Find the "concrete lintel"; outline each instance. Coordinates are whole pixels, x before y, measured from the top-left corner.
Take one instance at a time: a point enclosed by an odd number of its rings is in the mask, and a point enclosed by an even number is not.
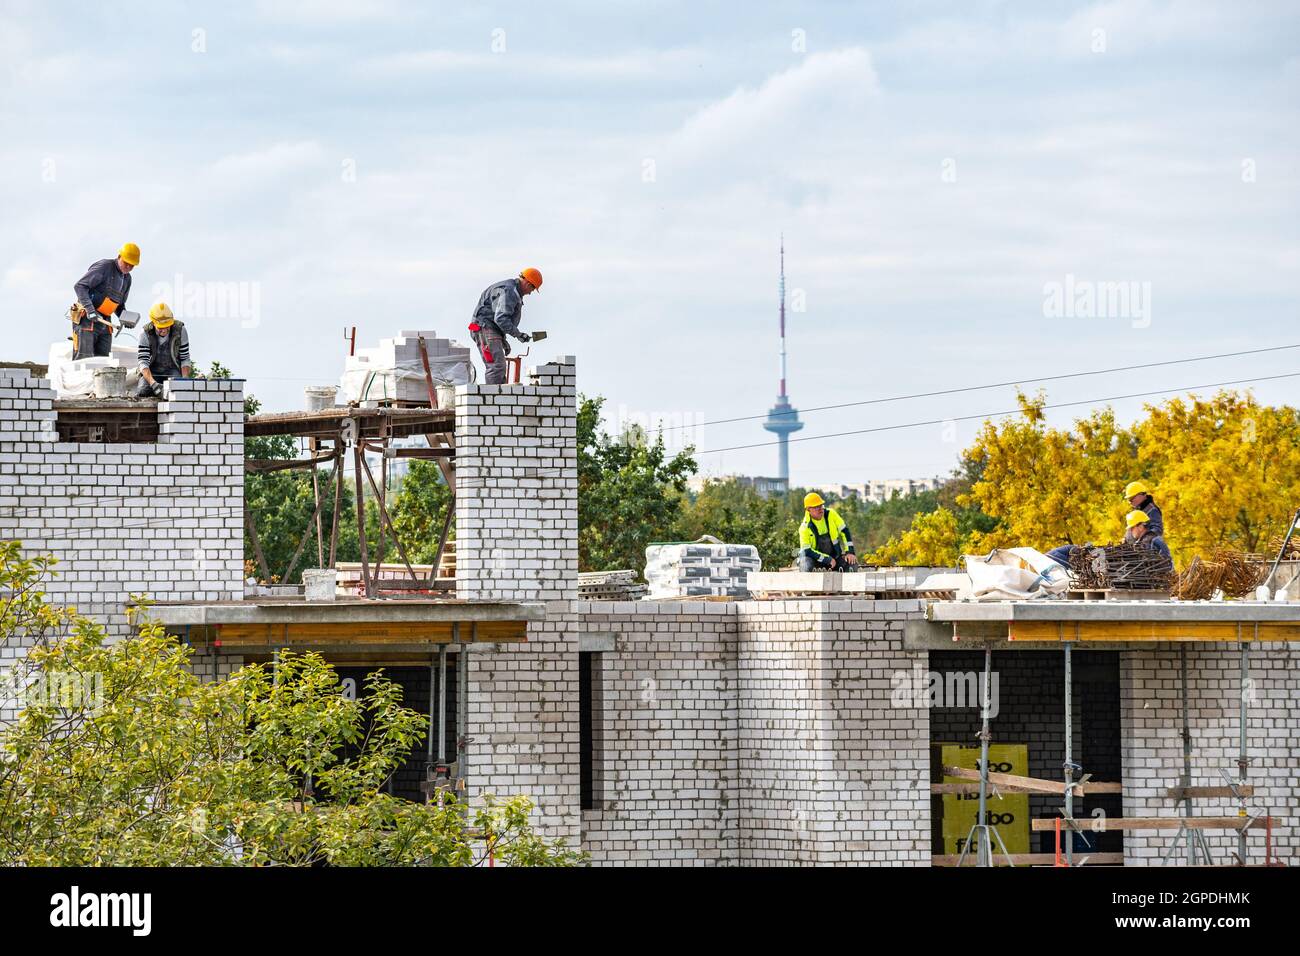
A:
[[[147,616],[159,621],[166,627],[205,626],[224,624],[297,624],[438,622],[541,621],[545,619],[545,606],[539,603],[505,602],[394,601],[280,602],[233,601],[225,603],[157,604],[148,607]]]
[[[1008,641],[1007,636],[1008,628],[1005,622],[977,622],[957,625],[958,640],[953,640],[954,622],[939,622],[916,619],[910,619],[904,622],[903,648],[908,651],[944,651],[967,652],[974,650],[983,650],[986,646],[998,651],[1033,651],[1048,650],[1060,653],[1063,644],[1056,642]],[[1079,642],[1072,645],[1075,650],[1113,651],[1131,649],[1152,650],[1152,645],[1112,642]]]
[[[1230,623],[1300,622],[1300,602],[1252,602],[1244,601],[1218,602],[1034,600],[1014,602],[931,602],[926,615],[933,622],[1006,622],[1020,621],[1139,622],[1182,623],[1203,622]]]
[[[617,633],[610,631],[602,631],[600,632],[587,632],[579,634],[579,651],[591,653],[612,652],[616,650]]]

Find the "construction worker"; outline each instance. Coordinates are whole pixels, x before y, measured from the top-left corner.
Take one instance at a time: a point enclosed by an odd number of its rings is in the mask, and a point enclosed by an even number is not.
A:
[[[510,335],[522,342],[529,342],[532,336],[519,330],[522,313],[522,298],[541,288],[543,275],[535,268],[529,267],[522,270],[516,278],[509,278],[490,285],[481,295],[468,328],[484,362],[486,384],[504,384],[506,380],[506,358],[510,349],[505,337]]]
[[[817,492],[811,492],[804,497],[805,518],[800,527],[800,571],[827,570],[852,570],[857,561],[849,528],[840,516],[834,509],[826,507],[824,500]]]
[[[1130,504],[1131,508],[1142,511],[1148,516],[1151,533],[1158,537],[1163,537],[1164,531],[1162,514],[1160,508],[1156,505],[1147,485],[1141,481],[1132,481],[1125,487],[1124,496]]]
[[[1168,571],[1173,569],[1172,555],[1164,539],[1153,530],[1151,519],[1147,513],[1136,508],[1126,516],[1127,530],[1123,539],[1125,543],[1156,551],[1163,557]]]
[[[1165,558],[1169,571],[1174,567],[1170,551],[1162,536],[1156,533],[1153,528],[1154,523],[1145,511],[1136,508],[1127,514],[1125,521],[1127,529],[1122,542],[1155,550]],[[1047,557],[1069,569],[1071,557],[1080,545],[1062,545],[1048,552]]]
[[[188,337],[184,324],[175,320],[172,310],[165,302],[158,302],[150,310],[150,322],[140,335],[137,354],[140,379],[135,397],[162,396],[163,382],[176,377],[191,378],[192,368]]]
[[[131,272],[140,262],[140,248],[135,244],[127,241],[120,249],[115,258],[98,260],[90,266],[85,274],[74,286],[77,301],[72,308],[72,318],[74,322],[74,359],[111,355],[113,329],[109,317],[122,315],[131,287]]]

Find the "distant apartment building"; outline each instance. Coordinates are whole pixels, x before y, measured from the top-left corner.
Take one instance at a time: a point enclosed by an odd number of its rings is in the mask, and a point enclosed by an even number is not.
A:
[[[865,501],[879,504],[889,500],[896,494],[902,497],[939,488],[943,482],[942,477],[915,479],[889,479],[868,481],[860,484],[838,484],[818,486],[816,490],[825,495],[843,499],[855,497]]]
[[[789,483],[787,479],[775,477],[732,475],[722,476],[697,476],[688,480],[687,486],[692,493],[699,494],[708,483],[719,483],[734,482],[744,487],[753,488],[762,498],[783,495],[789,491]]]

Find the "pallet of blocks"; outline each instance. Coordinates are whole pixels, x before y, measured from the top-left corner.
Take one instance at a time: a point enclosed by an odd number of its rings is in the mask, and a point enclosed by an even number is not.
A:
[[[646,550],[647,561],[645,575],[651,600],[710,599],[743,599],[748,597],[747,579],[749,574],[761,570],[761,560],[755,546],[726,544],[712,538],[693,542],[651,544]]]
[[[632,601],[644,599],[649,589],[639,579],[635,570],[616,570],[601,572],[580,572],[579,577],[579,600],[614,601]]]
[[[341,382],[341,393],[344,401],[369,406],[385,403],[427,405],[429,401],[429,382],[444,388],[467,384],[471,381],[472,371],[469,346],[447,338],[440,338],[435,331],[401,331],[396,337],[382,339],[377,347],[357,349],[355,355],[348,356]],[[429,365],[427,379],[424,364],[425,355]],[[421,341],[425,347],[421,355]]]

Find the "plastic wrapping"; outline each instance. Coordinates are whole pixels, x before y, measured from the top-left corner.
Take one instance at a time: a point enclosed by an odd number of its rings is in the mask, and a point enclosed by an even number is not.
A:
[[[648,599],[696,596],[729,596],[741,598],[748,596],[747,577],[750,572],[761,570],[761,560],[755,546],[705,542],[653,544],[646,549],[645,578],[649,587]]]
[[[48,360],[48,376],[58,399],[92,398],[94,394],[94,374],[96,369],[108,367],[121,367],[127,369],[126,386],[128,395],[133,394],[139,380],[137,350],[136,345],[118,346],[115,341],[109,356],[72,360],[73,344],[69,339],[51,345]]]
[[[964,555],[963,561],[970,579],[969,591],[958,592],[958,599],[981,601],[1022,600],[1061,597],[1069,589],[1069,577],[1066,569],[1042,553],[1032,548],[997,549],[987,555]]]
[[[452,387],[472,382],[471,349],[453,340],[438,337],[435,331],[403,331],[396,337],[381,340],[377,347],[357,350],[356,354],[348,357],[340,383],[343,401],[366,405],[386,401],[427,403],[430,397],[418,341],[423,337],[434,387]]]

